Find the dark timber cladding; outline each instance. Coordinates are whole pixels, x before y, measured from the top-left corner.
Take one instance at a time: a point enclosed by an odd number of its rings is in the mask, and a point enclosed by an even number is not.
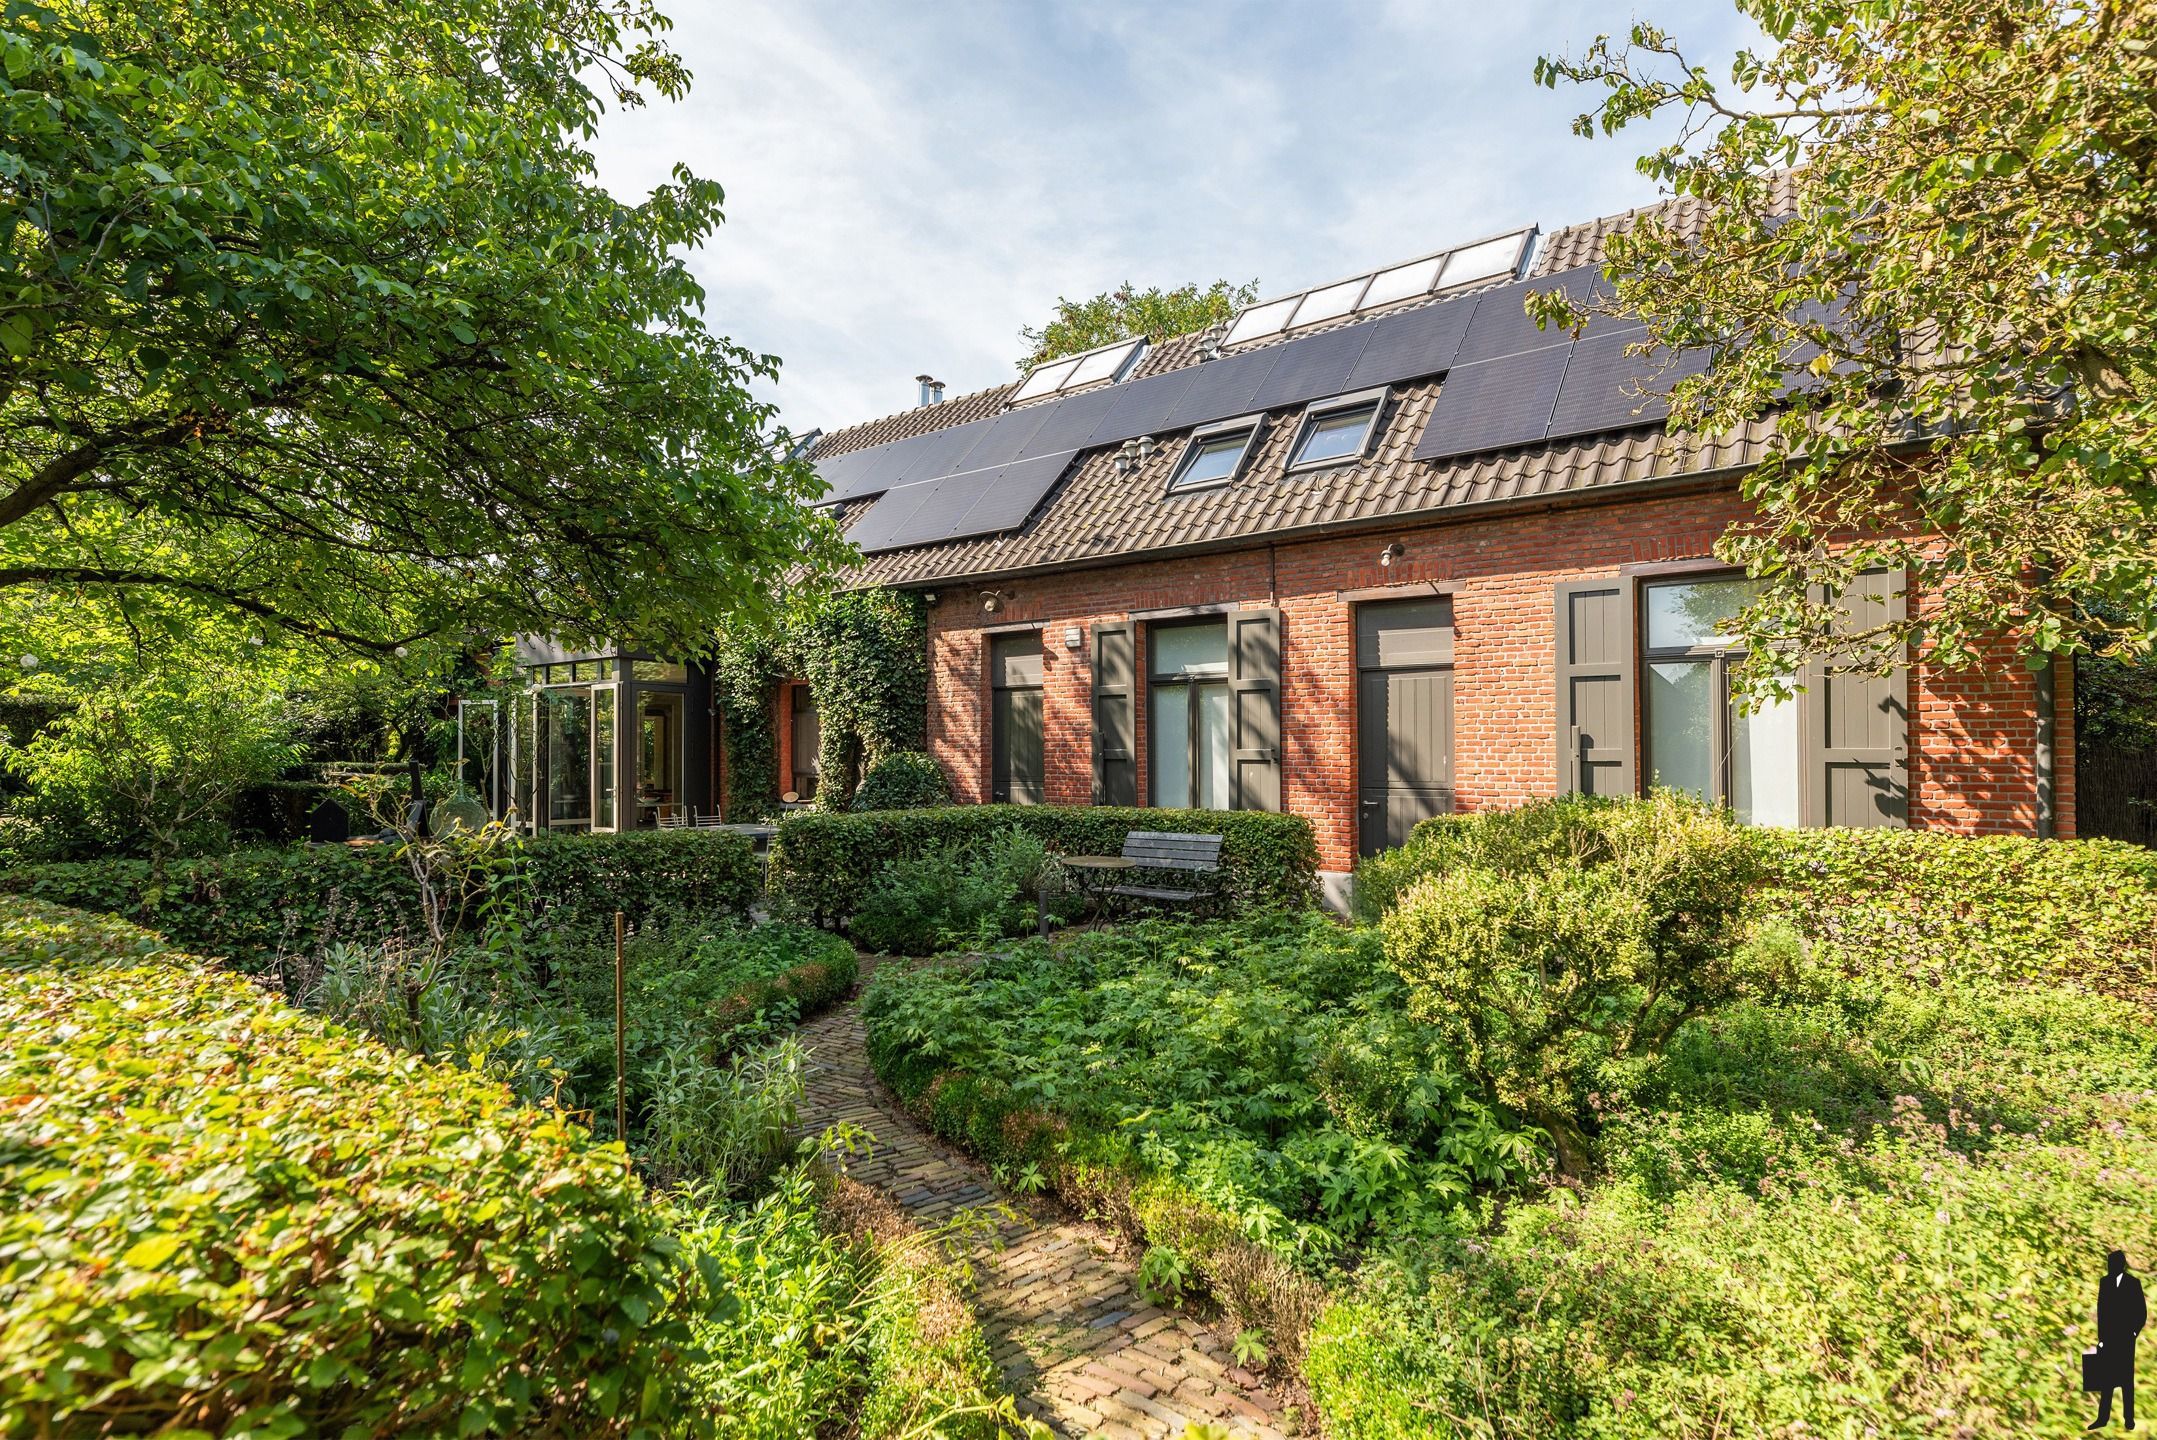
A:
[[[1360,604],[1356,611],[1358,690],[1357,724],[1358,854],[1368,855],[1405,844],[1417,822],[1454,809],[1453,754],[1453,629],[1450,597]]]

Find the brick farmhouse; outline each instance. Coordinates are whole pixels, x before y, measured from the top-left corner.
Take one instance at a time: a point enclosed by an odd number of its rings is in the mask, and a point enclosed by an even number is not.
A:
[[[1712,438],[1665,433],[1657,389],[1623,324],[1574,336],[1537,331],[1521,311],[1524,286],[1597,287],[1604,239],[1640,213],[1499,237],[1257,305],[1207,334],[1113,346],[950,401],[925,384],[923,405],[809,442],[836,517],[864,554],[843,584],[911,589],[928,601],[928,745],[963,801],[1284,809],[1310,818],[1330,885],[1427,814],[1505,806],[1558,792],[1631,793],[1658,782],[1697,791],[1762,824],[1930,827],[1967,833],[2075,833],[2071,666],[2031,671],[2003,646],[1985,665],[1953,671],[1916,658],[1887,676],[1813,666],[1796,701],[1745,714],[1726,693],[1735,652],[1719,623],[1745,600],[1745,581],[1710,557],[1715,540],[1749,512],[1738,483],[1772,434],[1773,418]],[[775,697],[781,790],[813,789],[815,733],[808,686],[788,682]],[[680,795],[717,799],[721,742],[702,722],[702,677],[690,666]],[[1842,599],[1853,623],[1927,600],[1882,572]],[[624,700],[617,744],[627,755],[642,694]],[[1681,229],[1699,220],[1692,201],[1656,209]]]

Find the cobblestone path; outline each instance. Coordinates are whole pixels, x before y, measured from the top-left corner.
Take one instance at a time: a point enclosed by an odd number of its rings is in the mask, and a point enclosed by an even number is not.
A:
[[[1068,1437],[1171,1440],[1195,1422],[1225,1426],[1233,1435],[1278,1440],[1293,1428],[1292,1411],[1234,1363],[1221,1341],[1199,1321],[1146,1304],[1137,1291],[1134,1265],[1099,1227],[1050,1215],[1049,1209],[1006,1194],[979,1164],[932,1136],[905,1113],[870,1071],[858,1005],[851,1001],[800,1029],[812,1066],[801,1120],[807,1133],[848,1121],[874,1136],[874,1145],[846,1162],[851,1177],[887,1191],[918,1223],[935,1226],[968,1209],[1006,1203],[1017,1213],[976,1249],[974,1305],[1006,1383],[1026,1411]]]

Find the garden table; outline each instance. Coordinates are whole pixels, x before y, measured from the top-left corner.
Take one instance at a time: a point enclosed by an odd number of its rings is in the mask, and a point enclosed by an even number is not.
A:
[[[1084,872],[1107,873],[1135,868],[1137,862],[1122,856],[1061,856],[1060,861],[1065,868],[1081,872],[1080,887],[1087,900],[1089,924],[1098,924],[1101,892],[1095,885],[1088,883]],[[1045,896],[1043,898],[1043,934],[1046,934]]]

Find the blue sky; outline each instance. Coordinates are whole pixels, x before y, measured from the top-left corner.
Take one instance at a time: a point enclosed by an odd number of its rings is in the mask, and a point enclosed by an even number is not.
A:
[[[1567,127],[1587,96],[1533,86],[1534,58],[1628,28],[1634,9],[1543,0],[1338,0],[1334,3],[867,3],[863,0],[673,0],[674,43],[697,77],[688,99],[610,116],[595,145],[603,182],[626,198],[644,194],[678,160],[726,186],[728,224],[691,262],[707,288],[713,328],[785,362],[773,395],[796,433],[874,418],[913,404],[915,374],[929,370],[961,393],[1012,378],[1021,325],[1045,320],[1058,296],[1084,297],[1119,284],[1256,279],[1265,293],[1295,289],[1529,222],[1549,228],[1657,199],[1631,165],[1649,136],[1581,141]],[[1641,10],[1722,72],[1744,32],[1726,0],[1674,0]]]

